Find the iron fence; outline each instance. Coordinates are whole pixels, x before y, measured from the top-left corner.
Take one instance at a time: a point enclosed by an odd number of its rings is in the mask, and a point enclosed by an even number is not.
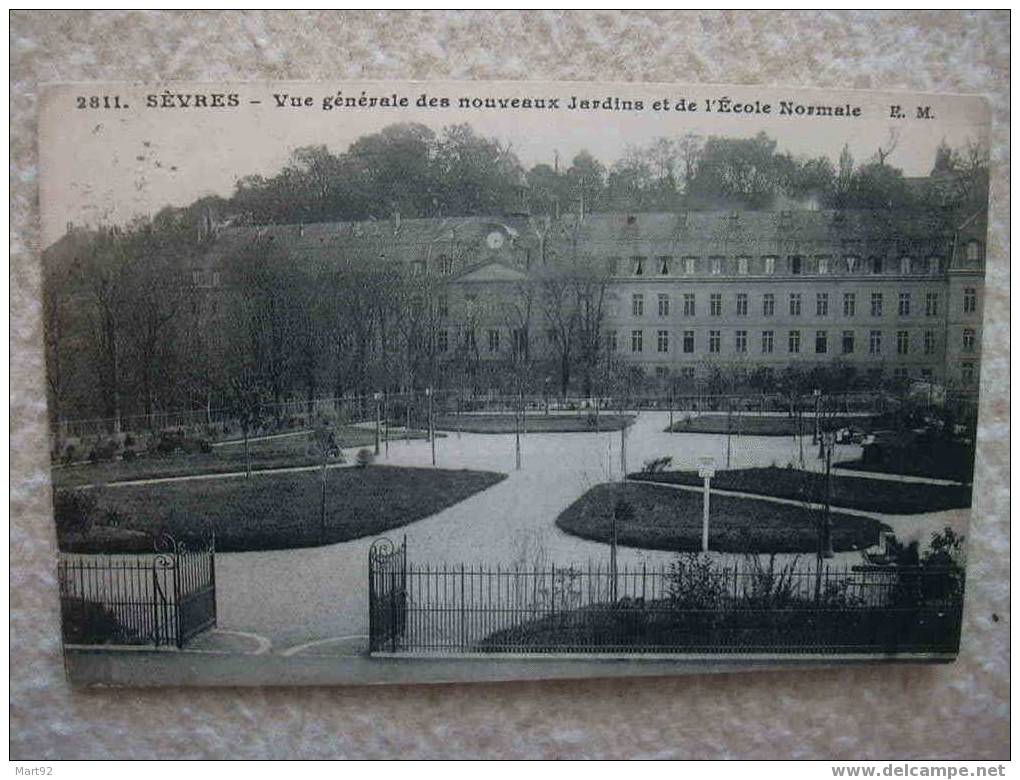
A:
[[[408,564],[404,547],[397,558],[370,561],[370,576],[398,584],[385,591],[375,588],[373,614],[390,616],[373,624],[371,649],[411,654],[488,653],[880,653],[900,652],[951,653],[958,647],[962,597],[962,575],[942,569],[832,566],[806,567],[780,566],[766,557],[720,567],[696,556],[669,566],[613,569],[602,565],[521,567]]]
[[[216,624],[215,554],[212,543],[203,549],[189,550],[182,544],[167,538],[160,551],[146,555],[60,553],[57,566],[64,643],[85,645],[112,644],[171,646],[181,647],[191,638]]]

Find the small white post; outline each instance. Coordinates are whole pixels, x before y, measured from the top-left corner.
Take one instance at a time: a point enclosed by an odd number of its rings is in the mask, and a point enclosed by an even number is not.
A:
[[[702,552],[709,552],[709,529],[710,507],[710,482],[715,473],[714,464],[714,458],[699,458],[699,475],[703,480],[703,516],[702,539]]]

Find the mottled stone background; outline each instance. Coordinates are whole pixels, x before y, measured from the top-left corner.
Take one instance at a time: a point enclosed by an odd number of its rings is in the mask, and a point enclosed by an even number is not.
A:
[[[11,621],[11,751],[15,759],[197,757],[397,757],[954,758],[987,759],[1008,757],[1009,239],[1009,12],[679,12],[275,13],[15,12],[11,14]],[[963,648],[958,664],[941,667],[890,667],[636,680],[378,688],[71,691],[63,679],[53,569],[54,541],[49,508],[39,293],[36,122],[37,85],[43,81],[272,79],[487,79],[700,82],[978,93],[990,97],[993,111],[993,179],[979,451]]]

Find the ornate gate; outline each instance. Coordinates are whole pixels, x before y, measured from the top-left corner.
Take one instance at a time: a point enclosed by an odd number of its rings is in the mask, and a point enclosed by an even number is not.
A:
[[[400,649],[406,628],[407,610],[406,553],[406,535],[399,546],[386,538],[377,539],[369,549],[369,649],[373,652],[395,652]]]

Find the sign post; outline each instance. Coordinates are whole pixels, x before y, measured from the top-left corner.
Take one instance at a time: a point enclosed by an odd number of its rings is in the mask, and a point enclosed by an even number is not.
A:
[[[709,457],[699,458],[699,469],[698,474],[703,480],[703,516],[702,539],[702,552],[709,552],[709,529],[710,507],[710,482],[715,473],[715,463],[713,458]]]

